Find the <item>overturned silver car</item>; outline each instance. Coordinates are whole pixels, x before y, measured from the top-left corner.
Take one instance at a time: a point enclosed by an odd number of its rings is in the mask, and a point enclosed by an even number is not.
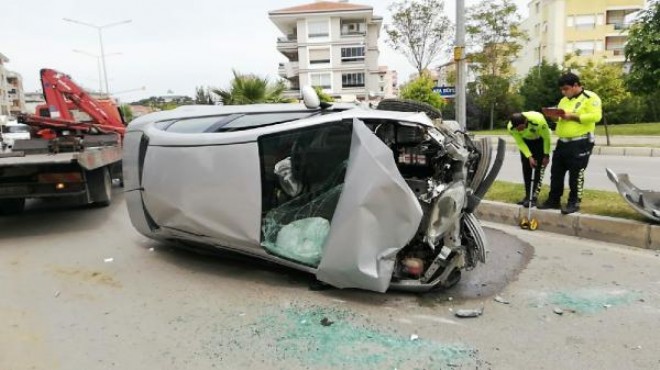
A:
[[[454,124],[431,119],[424,113],[364,109],[343,105],[321,106],[312,98],[305,103],[238,106],[189,106],[139,117],[130,124],[125,138],[123,169],[128,210],[134,228],[149,238],[192,246],[234,251],[314,274],[318,280],[340,288],[358,288],[382,292],[390,288],[418,291],[450,286],[459,281],[462,269],[470,269],[485,261],[485,235],[473,212],[498,173],[504,154],[504,142],[499,142],[496,158],[492,160],[490,142],[486,140],[475,143]]]

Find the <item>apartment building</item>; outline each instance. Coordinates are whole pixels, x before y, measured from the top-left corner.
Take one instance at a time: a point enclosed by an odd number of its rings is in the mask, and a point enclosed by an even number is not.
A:
[[[528,16],[522,23],[522,28],[526,30],[531,40],[525,45],[514,65],[518,76],[525,76],[530,69],[544,59],[550,63],[563,64],[565,55],[572,54],[580,63],[590,59],[621,63],[626,59],[623,51],[627,38],[627,30],[634,18],[634,13],[643,8],[646,0],[531,0],[528,4]]]
[[[0,115],[8,116],[9,115],[17,115],[17,114],[25,111],[25,101],[21,75],[15,72],[10,71],[6,69],[5,64],[9,62],[9,59],[0,52]]]
[[[279,65],[279,75],[289,81],[291,89],[286,92],[286,96],[299,97],[301,86],[311,85],[320,87],[326,92],[343,100],[368,99],[394,94],[390,89],[394,74],[382,70],[378,64],[379,55],[378,42],[383,19],[373,14],[373,7],[355,4],[344,1],[316,1],[316,2],[269,12],[269,18],[285,36],[277,38],[277,50],[289,60]],[[388,78],[390,85],[384,81]]]

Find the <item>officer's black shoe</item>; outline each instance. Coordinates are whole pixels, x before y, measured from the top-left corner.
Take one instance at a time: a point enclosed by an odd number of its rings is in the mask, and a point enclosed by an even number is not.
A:
[[[577,212],[580,210],[580,204],[576,202],[570,202],[565,206],[567,207],[562,208],[561,211],[562,214],[569,214]]]
[[[525,208],[529,208],[530,206],[530,201],[531,200],[527,199],[523,201],[521,205]],[[537,199],[532,199],[531,202],[531,207],[535,207],[537,204]]]
[[[544,202],[540,204],[537,205],[537,208],[540,209],[560,209],[561,207],[560,202],[558,201],[553,201],[549,199]]]

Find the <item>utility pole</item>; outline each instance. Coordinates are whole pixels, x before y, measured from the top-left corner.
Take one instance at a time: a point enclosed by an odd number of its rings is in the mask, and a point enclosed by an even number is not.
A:
[[[455,98],[456,104],[456,120],[465,131],[466,127],[466,94],[467,72],[467,64],[465,52],[465,7],[464,0],[457,0],[456,5],[456,38],[454,50],[454,58],[456,65],[457,80],[456,83],[456,94]]]

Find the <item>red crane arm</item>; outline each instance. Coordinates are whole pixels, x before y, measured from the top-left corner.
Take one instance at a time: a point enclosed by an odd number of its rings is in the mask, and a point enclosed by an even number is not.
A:
[[[76,126],[83,126],[87,124],[83,122],[75,122],[74,118],[72,114],[67,107],[67,100],[71,101],[79,108],[90,116],[94,122],[88,125],[124,134],[125,128],[123,123],[107,113],[100,105],[97,101],[88,94],[80,87],[67,75],[51,69],[42,69],[40,73],[43,88],[44,96],[50,112],[51,118],[74,122]]]

